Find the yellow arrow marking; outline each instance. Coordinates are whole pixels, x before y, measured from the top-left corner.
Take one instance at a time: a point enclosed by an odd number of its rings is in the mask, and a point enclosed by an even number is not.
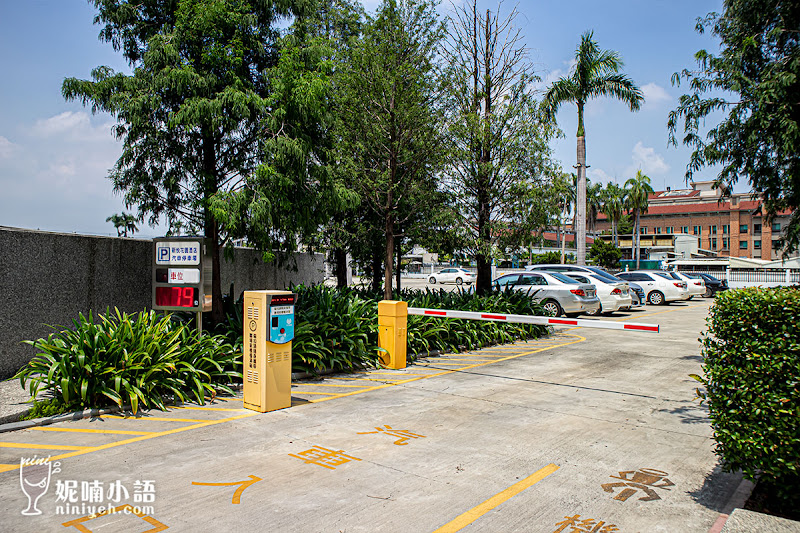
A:
[[[239,504],[241,495],[246,488],[261,480],[258,476],[250,475],[251,479],[238,482],[216,483],[212,483],[192,482],[191,485],[214,486],[229,486],[242,485],[234,492],[232,500],[232,504]]]

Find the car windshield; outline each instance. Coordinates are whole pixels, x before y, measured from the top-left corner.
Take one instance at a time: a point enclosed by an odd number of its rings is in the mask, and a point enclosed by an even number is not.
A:
[[[567,284],[579,284],[579,282],[565,275],[558,272],[552,271],[548,271],[547,274],[555,279]]]
[[[623,281],[622,279],[615,276],[601,269],[594,267],[585,267],[587,268],[602,278],[609,281],[618,282]]]
[[[598,281],[605,284],[608,284],[611,280],[605,277],[601,276],[597,274],[591,274],[590,277],[593,278]],[[614,283],[620,282],[625,283],[625,281],[618,278],[617,279]]]

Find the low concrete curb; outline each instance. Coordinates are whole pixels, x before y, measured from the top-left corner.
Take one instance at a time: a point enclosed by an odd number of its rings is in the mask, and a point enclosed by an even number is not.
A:
[[[736,508],[732,512],[721,531],[721,533],[800,533],[800,522],[764,514],[740,508]]]
[[[53,424],[66,421],[75,421],[83,419],[121,411],[122,409],[117,407],[102,409],[90,409],[57,415],[54,416],[14,422],[4,424],[0,424],[0,433]]]

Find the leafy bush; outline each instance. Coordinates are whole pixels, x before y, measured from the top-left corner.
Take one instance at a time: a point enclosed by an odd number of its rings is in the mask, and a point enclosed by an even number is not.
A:
[[[741,469],[747,479],[758,478],[781,489],[780,495],[787,499],[797,498],[797,489],[800,485],[800,321],[800,291],[794,288],[759,289],[751,288],[719,293],[707,319],[708,329],[702,338],[704,363],[704,377],[692,376],[704,384],[706,390],[697,392],[708,404],[716,442],[716,451],[729,471]]]
[[[600,239],[596,239],[593,244],[589,252],[589,258],[594,261],[595,264],[601,266],[602,268],[614,270],[620,268],[620,260],[622,257],[622,253],[620,249],[613,244]]]
[[[20,421],[36,419],[37,418],[49,417],[61,414],[70,411],[60,398],[52,398],[47,400],[39,401],[34,400],[30,410],[19,418]]]
[[[98,324],[91,313],[73,320],[73,329],[58,329],[46,338],[27,342],[41,352],[16,374],[23,388],[28,385],[32,398],[41,390],[48,390],[69,409],[95,408],[105,405],[110,401],[120,406],[129,402],[135,413],[139,407],[164,409],[168,396],[185,402],[191,398],[200,403],[222,391],[233,394],[228,384],[240,376],[241,356],[219,336],[199,336],[192,328],[171,320],[169,315],[162,317],[151,311],[131,315],[115,310],[115,314],[97,315]]]

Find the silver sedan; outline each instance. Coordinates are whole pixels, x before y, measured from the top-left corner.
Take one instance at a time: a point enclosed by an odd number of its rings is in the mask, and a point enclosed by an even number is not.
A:
[[[580,283],[557,272],[520,272],[506,274],[493,281],[495,287],[501,290],[510,289],[529,293],[535,301],[542,302],[546,312],[552,316],[560,316],[564,313],[568,316],[576,316],[582,313],[590,313],[599,312],[601,303],[596,293],[596,285]]]

